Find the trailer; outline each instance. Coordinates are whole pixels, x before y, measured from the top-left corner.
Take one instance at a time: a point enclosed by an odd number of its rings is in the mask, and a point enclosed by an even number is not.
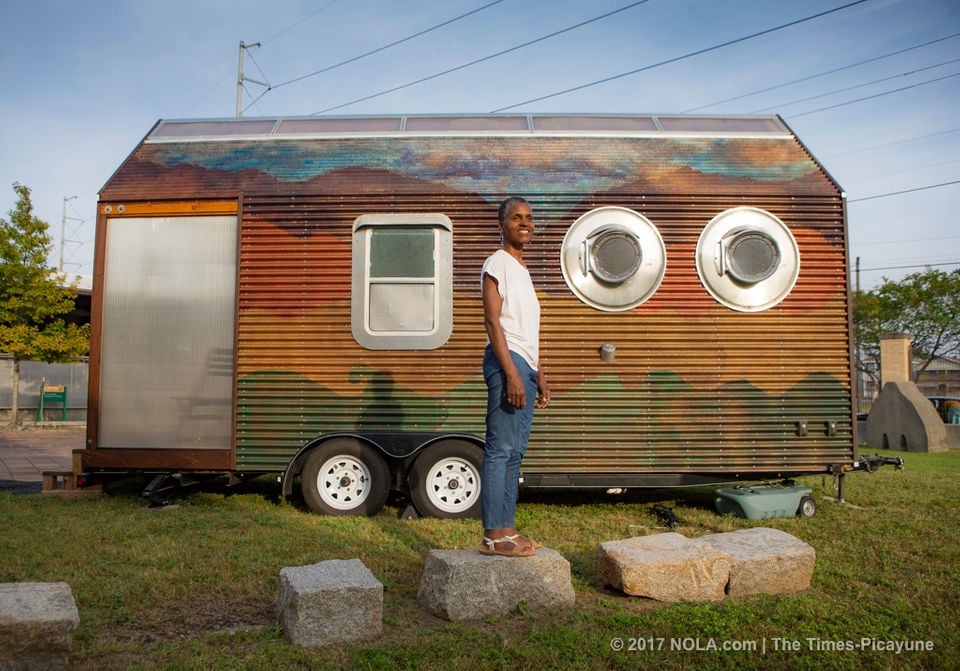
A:
[[[505,195],[524,195],[533,207],[538,232],[525,254],[542,305],[542,359],[554,399],[548,409],[537,412],[521,476],[523,488],[622,488],[703,485],[845,472],[857,462],[845,193],[778,116],[534,115],[499,114],[159,120],[102,188],[98,205],[86,447],[75,458],[85,483],[128,472],[189,480],[214,475],[240,479],[274,473],[285,496],[300,493],[311,510],[331,514],[375,514],[393,491],[409,498],[420,514],[445,518],[478,514],[485,407],[481,360],[485,343],[479,275],[484,258],[499,247],[496,206]]]

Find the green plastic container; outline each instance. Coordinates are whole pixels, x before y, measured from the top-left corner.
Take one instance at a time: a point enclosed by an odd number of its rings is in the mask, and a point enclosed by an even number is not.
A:
[[[795,484],[774,484],[770,485],[740,486],[715,490],[715,506],[719,514],[730,514],[751,520],[792,517],[799,514],[801,500],[812,492],[811,488]]]

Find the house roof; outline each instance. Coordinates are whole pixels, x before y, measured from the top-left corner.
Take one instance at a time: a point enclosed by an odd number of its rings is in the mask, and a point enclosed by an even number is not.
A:
[[[459,135],[555,135],[723,137],[788,137],[793,135],[778,116],[728,116],[626,115],[519,115],[487,114],[483,115],[415,115],[243,118],[160,120],[146,137],[147,143],[249,139],[301,139],[340,136],[358,137],[362,136]]]
[[[235,195],[417,193],[447,191],[498,201],[505,191],[550,196],[624,192],[666,196],[726,193],[743,198],[793,197],[834,198],[843,191],[778,116],[562,115],[488,115],[413,115],[292,117],[159,120],[100,191],[101,200],[232,199]]]
[[[949,357],[936,357],[925,370],[930,372],[935,371],[949,371],[960,370],[960,359]]]

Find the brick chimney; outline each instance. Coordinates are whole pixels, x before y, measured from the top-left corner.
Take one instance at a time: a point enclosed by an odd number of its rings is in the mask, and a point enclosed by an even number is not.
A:
[[[912,381],[911,371],[911,337],[907,334],[899,333],[880,334],[880,349],[881,389],[889,382],[907,382]]]

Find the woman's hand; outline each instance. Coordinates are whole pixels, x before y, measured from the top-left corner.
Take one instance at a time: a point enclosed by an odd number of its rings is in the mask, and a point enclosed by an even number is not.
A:
[[[545,408],[549,405],[551,397],[550,390],[546,382],[542,369],[538,370],[538,390],[534,408],[540,409]]]
[[[518,372],[514,369],[512,373],[506,371],[506,380],[507,400],[512,406],[518,409],[524,408],[526,404],[525,386]]]

